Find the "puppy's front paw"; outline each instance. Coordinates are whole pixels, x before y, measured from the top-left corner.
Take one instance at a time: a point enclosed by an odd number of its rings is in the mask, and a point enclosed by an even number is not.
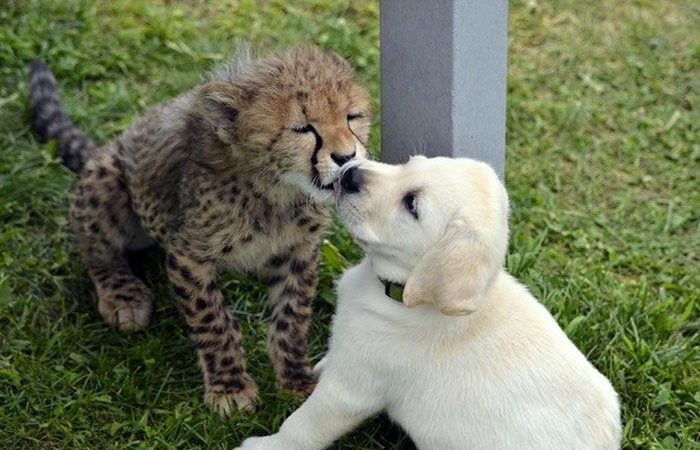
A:
[[[233,450],[289,450],[289,447],[285,446],[280,442],[276,435],[269,435],[271,436],[259,437],[252,437],[245,440],[241,445],[241,446]]]

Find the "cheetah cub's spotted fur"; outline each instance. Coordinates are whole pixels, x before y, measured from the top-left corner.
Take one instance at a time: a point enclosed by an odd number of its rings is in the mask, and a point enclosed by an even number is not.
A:
[[[195,89],[146,112],[125,132],[99,148],[74,127],[60,104],[54,77],[44,63],[38,60],[31,66],[30,99],[34,111],[33,126],[39,138],[58,140],[58,152],[67,166],[79,174],[70,211],[71,225],[80,242],[82,254],[97,292],[99,311],[107,324],[127,333],[147,327],[153,309],[151,291],[131,271],[123,252],[156,243],[165,248],[167,272],[194,342],[205,383],[205,403],[223,415],[231,414],[234,404],[242,411],[254,411],[258,398],[257,385],[246,372],[239,324],[224,306],[216,272],[225,268],[256,274],[268,283],[272,314],[267,348],[281,387],[303,393],[311,393],[316,381],[307,361],[307,335],[317,277],[316,271],[320,238],[330,218],[326,203],[332,196],[332,182],[344,162],[366,156],[365,146],[370,126],[370,107],[366,92],[353,81],[353,70],[341,56],[305,46],[274,57],[254,60],[245,53]]]

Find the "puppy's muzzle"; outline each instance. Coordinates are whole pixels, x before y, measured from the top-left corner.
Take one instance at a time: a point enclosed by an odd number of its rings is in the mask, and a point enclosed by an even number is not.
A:
[[[364,179],[362,171],[359,167],[355,166],[351,166],[346,169],[343,172],[340,179],[340,186],[342,193],[347,193],[347,194],[359,192],[362,186]]]

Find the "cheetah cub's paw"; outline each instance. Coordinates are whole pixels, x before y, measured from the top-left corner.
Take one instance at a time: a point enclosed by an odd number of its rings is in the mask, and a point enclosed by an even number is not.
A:
[[[204,402],[211,410],[217,413],[223,418],[230,417],[236,409],[243,414],[253,414],[256,410],[260,402],[258,394],[258,389],[255,383],[251,381],[245,388],[238,392],[207,392],[204,396]]]
[[[139,280],[128,283],[118,290],[110,289],[98,289],[98,309],[103,319],[109,326],[117,329],[122,332],[129,333],[140,331],[146,328],[150,323],[153,309],[151,297],[151,293],[145,285]]]
[[[269,435],[271,436],[259,437],[252,437],[245,440],[241,445],[241,446],[233,450],[289,450],[289,446],[283,444],[280,440],[277,435]]]

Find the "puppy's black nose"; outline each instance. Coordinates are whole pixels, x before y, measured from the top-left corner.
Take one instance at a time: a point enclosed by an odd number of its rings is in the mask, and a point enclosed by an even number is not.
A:
[[[363,177],[362,172],[358,167],[350,167],[344,171],[341,177],[340,184],[343,191],[347,193],[355,193],[359,192],[363,181]]]
[[[351,160],[356,156],[356,152],[353,152],[353,153],[349,155],[336,153],[331,153],[331,158],[337,165],[341,167],[346,163]]]

